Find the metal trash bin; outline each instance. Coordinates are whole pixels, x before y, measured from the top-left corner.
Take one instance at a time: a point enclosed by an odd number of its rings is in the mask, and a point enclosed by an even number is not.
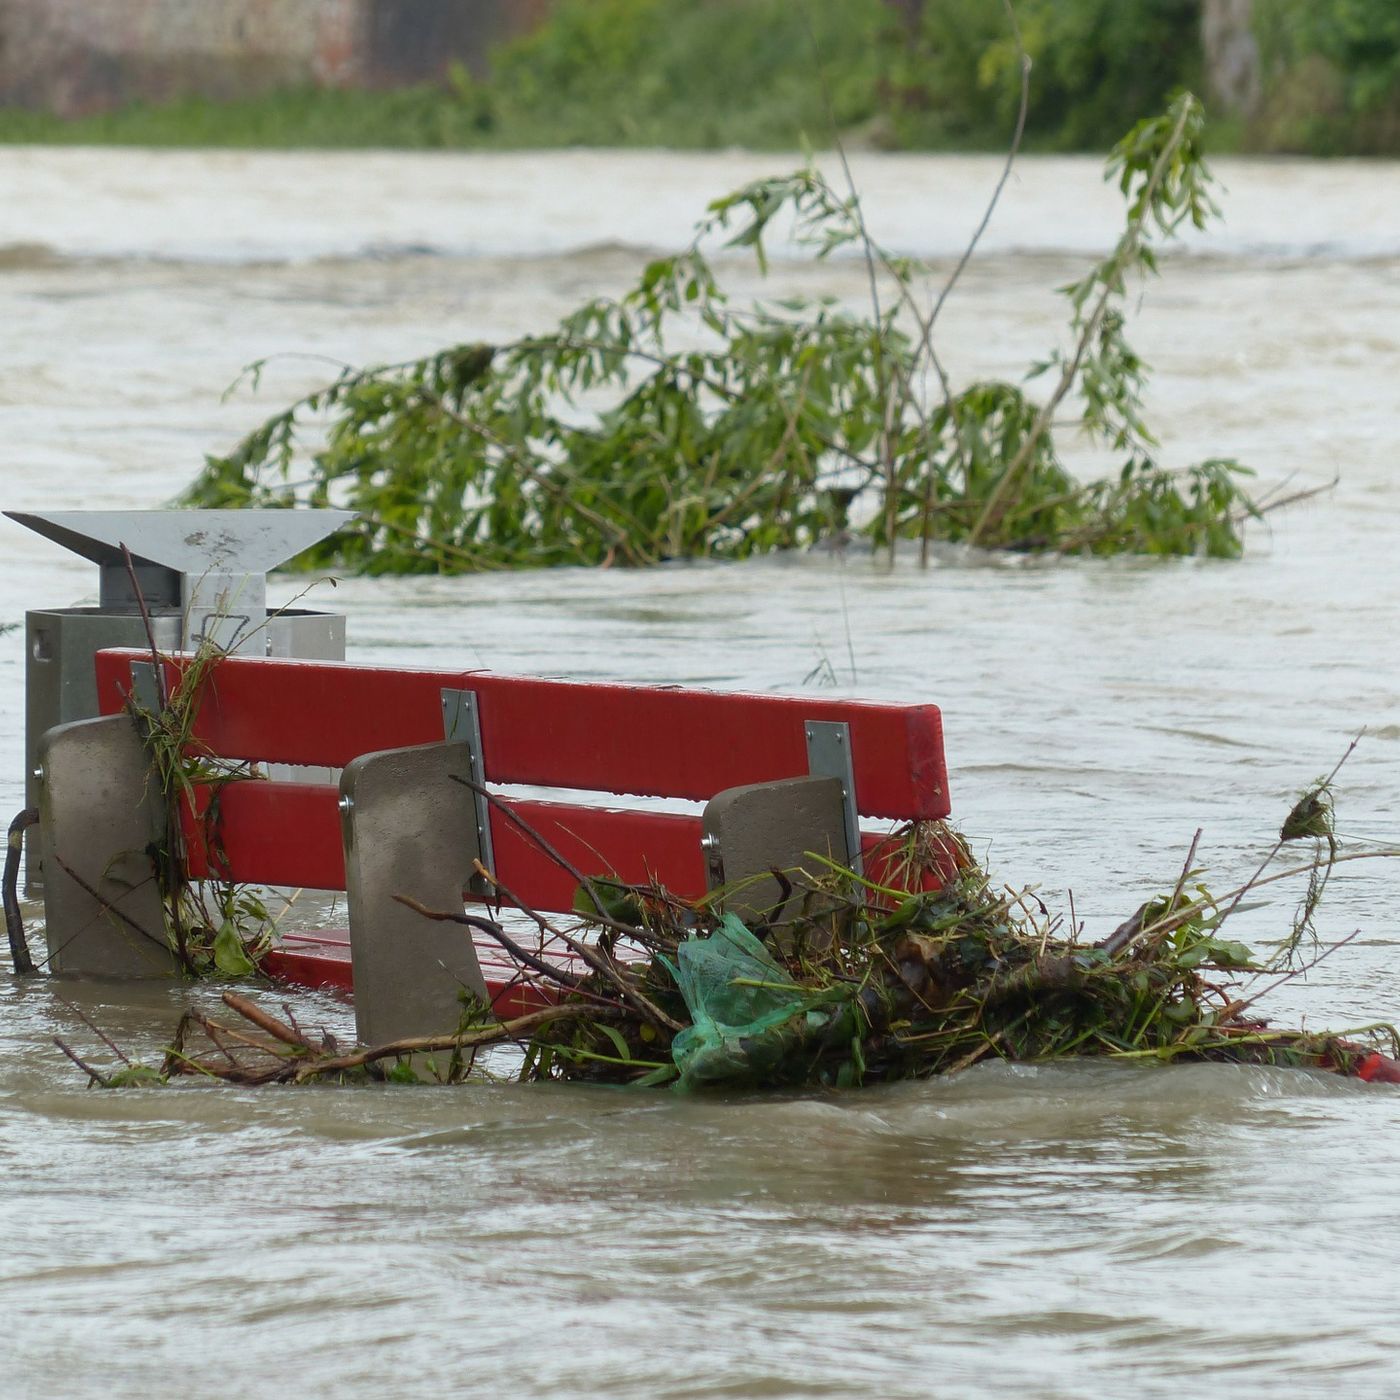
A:
[[[163,652],[193,649],[207,638],[227,650],[335,661],[345,656],[345,616],[308,609],[267,610],[266,574],[353,519],[353,512],[330,510],[171,510],[167,511],[115,511],[3,512],[10,518],[99,565],[99,603],[95,606],[40,609],[26,612],[26,804],[38,803],[37,750],[40,736],[53,725],[96,716],[98,707],[93,656],[101,648],[149,645],[140,605],[144,599],[157,647]],[[25,874],[30,892],[42,885],[41,846],[30,840]],[[122,545],[132,554],[132,569],[128,570]]]

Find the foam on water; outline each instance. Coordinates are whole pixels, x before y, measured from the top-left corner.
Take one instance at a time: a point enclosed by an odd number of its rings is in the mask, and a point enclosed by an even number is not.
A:
[[[242,152],[0,147],[0,259],[101,258],[256,264],[347,258],[564,256],[612,246],[638,250],[683,246],[710,199],[753,179],[800,168],[801,155],[590,150],[471,153],[421,152]],[[1400,255],[1400,170],[1388,162],[1225,158],[1214,163],[1227,208],[1224,229],[1186,237],[1187,248],[1235,258],[1389,259]],[[887,246],[913,256],[944,259],[960,255],[1001,172],[1001,156],[855,153],[851,157],[870,227]],[[1121,202],[1094,157],[1026,157],[1020,161],[982,246],[989,252],[1085,254],[1107,248],[1121,224]],[[819,157],[830,181],[843,188],[839,163],[829,154]],[[792,254],[778,238],[775,254]]]

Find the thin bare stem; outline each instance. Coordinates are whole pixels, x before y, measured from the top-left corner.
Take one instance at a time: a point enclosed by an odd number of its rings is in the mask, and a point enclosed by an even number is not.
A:
[[[555,966],[535,955],[511,938],[498,922],[473,915],[430,909],[411,896],[396,893],[392,898],[427,919],[440,922],[450,922],[487,933],[518,963],[535,971],[548,980],[572,991],[579,991],[584,979]]]
[[[89,1077],[89,1086],[96,1084],[104,1088],[111,1088],[110,1078],[87,1063],[59,1037],[54,1037],[53,1042],[63,1053]]]
[[[999,520],[1008,493],[1030,461],[1060,404],[1075,382],[1089,345],[1100,326],[1112,298],[1118,291],[1118,281],[1124,269],[1141,244],[1143,232],[1151,215],[1153,198],[1184,135],[1191,108],[1184,101],[1169,138],[1159,154],[1140,197],[1139,213],[1132,220],[1102,276],[1102,289],[1090,315],[1084,322],[1072,357],[1066,363],[1051,395],[1037,413],[1029,431],[990,494],[968,537],[972,545],[980,544],[989,528]]]

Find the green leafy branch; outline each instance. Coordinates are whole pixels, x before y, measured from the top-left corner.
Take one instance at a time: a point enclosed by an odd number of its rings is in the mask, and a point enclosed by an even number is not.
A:
[[[843,197],[816,168],[753,182],[711,204],[687,249],[649,263],[624,295],[586,301],[551,331],[499,345],[462,344],[408,363],[342,371],[333,381],[262,423],[227,455],[210,458],[184,503],[209,507],[341,504],[360,513],[357,524],[307,555],[307,563],[389,573],[615,563],[642,566],[680,557],[742,558],[857,533],[892,551],[900,540],[966,542],[993,549],[1238,556],[1242,522],[1260,510],[1241,484],[1247,469],[1223,457],[1174,473],[1158,465],[1143,407],[1147,368],[1125,340],[1125,299],[1131,280],[1158,271],[1158,248],[1188,222],[1201,228],[1216,212],[1200,151],[1201,105],[1183,93],[1164,115],[1138,124],[1115,149],[1107,170],[1126,198],[1126,227],[1112,252],[1069,288],[1071,351],[1055,351],[1030,373],[1058,372],[1043,403],[1010,381],[980,382],[955,390],[934,347],[933,324],[951,286],[923,313],[921,267],[882,248],[869,234],[854,185]],[[714,251],[748,252],[765,271],[770,241],[781,234],[819,259],[857,248],[870,268],[870,308],[859,314],[820,298],[737,305],[723,284]],[[1057,410],[1071,393],[1080,396],[1079,428],[1087,440],[1124,454],[1115,476],[1081,483],[1061,458],[1053,430]],[[931,403],[920,389],[932,371],[943,392]]]

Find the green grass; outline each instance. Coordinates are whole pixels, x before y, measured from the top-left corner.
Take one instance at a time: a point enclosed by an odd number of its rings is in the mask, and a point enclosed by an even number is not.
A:
[[[1017,52],[998,0],[936,0],[910,25],[887,0],[560,0],[547,24],[495,52],[489,78],[477,81],[458,69],[444,82],[375,93],[295,88],[226,103],[191,97],[71,120],[0,107],[0,142],[251,148],[519,149],[567,146],[792,149],[829,146],[836,133],[853,144],[908,149],[1002,150],[1015,124],[1020,89]],[[1021,32],[1034,66],[1024,149],[1104,151],[1142,112],[1160,109],[1175,88],[1199,86],[1201,0],[1015,0]],[[1400,28],[1392,0],[1277,0],[1291,18],[1257,22],[1268,73],[1264,105],[1253,120],[1212,121],[1212,149],[1299,150],[1322,154],[1400,151]]]
[[[0,143],[256,148],[352,148],[375,147],[418,148],[464,147],[482,144],[486,136],[475,123],[474,114],[453,91],[426,85],[387,92],[369,93],[306,88],[281,91],[233,102],[215,102],[193,96],[165,104],[139,104],[112,112],[67,121],[44,113],[0,108]]]
[[[565,0],[548,25],[496,52],[491,79],[480,83],[457,69],[448,81],[385,92],[290,89],[230,103],[189,98],[66,121],[46,114],[0,108],[0,142],[290,148],[510,148],[582,145],[696,148],[736,145],[780,150],[829,141],[833,117],[842,131],[866,121],[878,112],[877,59],[889,14],[882,0],[809,0],[803,6],[772,0]]]
[[[562,146],[657,146],[695,150],[733,145],[774,150],[829,145],[834,132],[874,144],[928,148],[1003,148],[1013,126],[1018,79],[1005,65],[979,69],[979,51],[1005,41],[999,7],[982,0],[948,0],[917,37],[899,29],[895,10],[883,0],[562,0],[548,24],[496,52],[489,80],[476,81],[458,69],[449,80],[385,93],[292,89],[228,103],[189,98],[70,120],[0,108],[0,142],[266,148],[398,148],[501,149]],[[1047,104],[1050,123],[1031,118],[1027,148],[1064,146],[1057,107]],[[1101,123],[1085,144],[1105,149],[1137,109]],[[1151,7],[1191,0],[1136,0]],[[1075,6],[1102,6],[1107,0],[1071,0]],[[957,46],[942,30],[961,26]]]

